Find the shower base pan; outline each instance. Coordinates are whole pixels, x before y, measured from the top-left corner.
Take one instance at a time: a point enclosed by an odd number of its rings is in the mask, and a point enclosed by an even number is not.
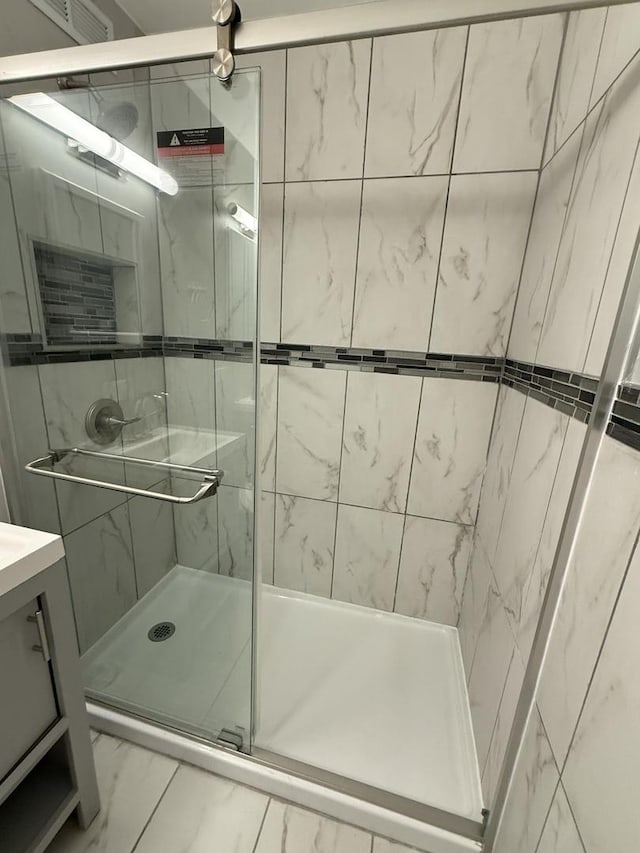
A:
[[[255,747],[478,821],[483,806],[457,629],[264,585],[261,614],[261,689]],[[251,589],[248,582],[177,566],[93,646],[83,658],[85,685],[91,699],[206,738],[214,737],[221,727],[248,726],[250,683],[250,647]],[[160,624],[172,622],[175,631]],[[156,634],[170,636],[158,642]]]

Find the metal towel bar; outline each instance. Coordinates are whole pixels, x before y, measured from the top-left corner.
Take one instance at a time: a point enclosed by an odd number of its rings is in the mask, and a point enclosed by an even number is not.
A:
[[[173,463],[143,459],[135,457],[91,451],[78,448],[65,448],[67,449],[50,450],[47,455],[34,460],[25,465],[25,470],[34,474],[65,481],[97,487],[139,496],[147,497],[176,504],[193,504],[216,493],[224,474],[222,470],[180,465]],[[54,464],[63,460],[70,455],[75,455],[151,467],[169,472],[195,474],[200,475],[202,479],[200,486],[194,495],[185,497],[135,487],[52,470]]]

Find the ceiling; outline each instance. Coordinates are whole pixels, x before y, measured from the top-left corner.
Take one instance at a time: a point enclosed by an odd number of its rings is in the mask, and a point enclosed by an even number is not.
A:
[[[211,0],[152,0],[115,0],[118,4],[129,16],[143,32],[149,34],[211,25]],[[355,5],[358,0],[237,0],[241,9],[243,20],[250,20],[331,8]]]

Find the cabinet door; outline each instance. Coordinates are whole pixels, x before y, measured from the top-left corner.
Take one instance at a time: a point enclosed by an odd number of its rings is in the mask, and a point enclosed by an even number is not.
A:
[[[0,622],[0,781],[4,777],[56,719],[58,715],[49,667],[41,652],[32,648],[41,642],[36,624],[27,620],[38,610],[38,602],[35,600]]]

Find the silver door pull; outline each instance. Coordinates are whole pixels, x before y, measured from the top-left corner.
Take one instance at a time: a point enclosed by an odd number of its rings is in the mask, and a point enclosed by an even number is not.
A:
[[[46,631],[43,613],[39,608],[34,614],[27,617],[28,622],[36,624],[40,640],[40,644],[33,644],[32,649],[41,653],[46,663],[51,661],[51,656]]]

